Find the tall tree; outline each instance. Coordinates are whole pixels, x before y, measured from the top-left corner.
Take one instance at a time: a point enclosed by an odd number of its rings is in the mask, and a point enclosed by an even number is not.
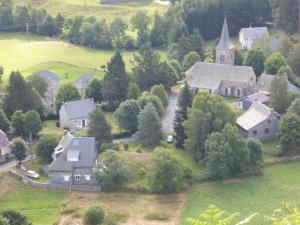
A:
[[[27,135],[31,135],[34,137],[36,137],[38,133],[42,130],[42,123],[39,115],[36,110],[32,110],[27,112],[26,112],[24,116],[24,131]]]
[[[10,123],[2,109],[0,109],[0,129],[5,132],[7,132],[8,131],[10,127]]]
[[[140,107],[138,101],[136,100],[131,99],[129,100],[124,101],[126,102],[122,102],[114,114],[114,116],[116,119],[118,123],[119,127],[132,133],[136,132],[138,129],[138,116],[140,111]]]
[[[168,105],[168,101],[169,101],[167,92],[165,90],[163,85],[161,84],[159,85],[154,85],[151,89],[150,94],[158,97],[161,101],[164,107],[166,107]]]
[[[18,132],[18,134],[22,136],[24,131],[24,115],[22,111],[18,110],[16,111],[15,112],[12,117],[11,124],[14,129]]]
[[[221,96],[212,95],[207,92],[199,92],[194,98],[192,107],[189,111],[188,116],[188,120],[184,124],[185,131],[187,136],[185,143],[185,148],[193,153],[197,160],[204,160],[206,155],[204,147],[205,141],[211,132],[218,132],[222,130],[227,123],[234,124],[235,120],[235,114],[229,106]]]
[[[161,122],[157,112],[154,107],[151,103],[148,103],[145,107],[141,112],[139,116],[139,137],[140,139],[146,146],[151,147],[155,147],[159,145],[161,141],[163,136],[161,128],[162,128]]]
[[[183,123],[185,120],[183,114],[184,116],[184,113],[182,109],[178,109],[177,111],[176,109],[175,116],[173,122],[173,128],[175,133],[175,137],[176,147],[180,148],[184,147],[184,142],[187,137],[186,136]]]
[[[274,109],[277,112],[281,114],[281,113],[285,113],[287,109],[289,106],[289,101],[288,86],[288,82],[286,76],[275,75],[277,76],[271,81],[270,88],[269,93],[270,91],[270,104]]]
[[[150,180],[153,192],[161,194],[165,194],[172,193],[178,191],[182,184],[183,178],[183,174],[180,163],[174,158],[170,152],[165,149],[158,149],[155,153],[153,172],[153,174]]]
[[[138,34],[137,41],[137,45],[140,46],[148,42],[149,38],[149,26],[151,22],[151,19],[148,15],[147,17],[147,13],[142,11],[138,11],[136,14],[131,17],[131,23],[134,30],[137,30],[137,36]]]
[[[300,118],[300,99],[298,98],[296,98],[292,103],[288,109],[288,113],[289,112],[293,113],[299,116]]]
[[[20,166],[22,162],[26,157],[26,152],[28,151],[28,147],[23,139],[19,138],[15,138],[10,144],[10,147],[15,157],[18,162],[18,166]]]
[[[197,52],[191,51],[193,52],[191,52],[186,55],[185,56],[183,62],[183,67],[184,71],[186,71],[191,68],[194,64],[201,61],[201,58]]]
[[[125,64],[121,54],[118,50],[113,57],[111,59],[107,66],[107,70],[105,76],[103,80],[103,85],[102,89],[103,99],[108,102],[109,105],[114,108],[114,107],[118,106],[120,102],[126,99],[127,95],[129,82],[129,78],[126,72],[125,68]]]
[[[3,100],[3,109],[7,116],[11,117],[15,111],[20,110],[24,112],[26,112],[30,110],[37,110],[41,115],[43,112],[44,107],[39,94],[27,83],[19,72],[12,72],[9,79],[9,83],[6,89],[6,91]]]
[[[265,53],[260,49],[259,48],[256,48],[249,50],[246,57],[245,61],[245,65],[247,66],[251,66],[253,69],[257,77],[259,77],[264,71],[264,66],[266,59]]]
[[[138,99],[140,97],[141,93],[141,91],[139,87],[136,83],[132,82],[129,85],[128,89],[127,98],[128,99]]]
[[[113,43],[115,48],[118,49],[122,48],[123,46],[124,41],[126,36],[126,31],[128,27],[128,25],[122,18],[118,17],[116,17],[110,25],[109,28],[112,38]]]
[[[243,64],[244,59],[242,54],[241,53],[238,49],[235,49],[234,54],[234,65],[238,66],[242,66]]]
[[[282,155],[286,155],[290,153],[290,152],[295,153],[299,152],[300,140],[300,119],[296,114],[292,113],[287,113],[281,118],[280,123],[280,135],[281,153]]]
[[[52,162],[52,155],[56,146],[57,146],[58,142],[56,138],[51,136],[42,136],[37,143],[36,148],[36,152],[39,158],[40,158],[46,162]]]
[[[153,105],[160,118],[163,116],[164,112],[164,108],[162,103],[160,99],[156,96],[147,94],[144,94],[139,97],[138,101],[141,108],[142,109],[144,109],[147,104],[150,103]]]
[[[299,1],[297,0],[279,0],[279,3],[277,11],[276,20],[276,25],[287,32],[292,34],[296,32],[299,27]]]
[[[41,97],[44,97],[46,92],[48,88],[48,84],[46,80],[42,77],[36,74],[34,74],[28,77],[28,83],[38,92]]]
[[[72,84],[67,84],[60,86],[55,97],[55,102],[57,110],[58,111],[60,110],[61,106],[64,102],[78,100],[82,97],[81,96],[79,90]]]
[[[293,70],[299,78],[300,76],[300,67],[299,63],[300,59],[300,43],[299,43],[295,45],[288,58],[289,63]]]
[[[188,109],[189,108],[192,106],[193,96],[192,92],[187,82],[185,82],[184,86],[181,90],[178,99],[178,106],[183,112],[183,119],[185,120],[187,119]]]
[[[265,64],[265,70],[267,74],[276,75],[279,69],[282,67],[287,65],[286,59],[278,52],[274,52],[266,59]]]
[[[100,103],[101,102],[103,98],[102,97],[102,83],[100,79],[94,78],[89,84],[85,92],[85,96],[88,98],[93,98],[94,102]]]
[[[113,138],[111,132],[111,127],[107,121],[104,113],[100,107],[96,107],[96,108],[89,116],[89,122],[90,120],[88,134],[96,139],[97,145],[98,150],[100,151],[102,144],[107,143],[111,143]]]

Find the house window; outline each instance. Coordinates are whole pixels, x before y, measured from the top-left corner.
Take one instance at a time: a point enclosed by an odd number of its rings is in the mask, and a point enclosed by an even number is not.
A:
[[[253,135],[257,135],[257,130],[253,130]]]
[[[64,175],[66,176],[62,176],[64,177],[64,181],[69,181],[70,177],[69,175]]]
[[[268,120],[268,124],[271,124],[271,120],[269,118]]]
[[[86,120],[84,118],[81,122],[81,126],[84,127],[86,127]]]
[[[228,88],[225,88],[225,96],[228,96]]]
[[[265,128],[265,134],[269,134],[269,128]]]
[[[79,181],[80,179],[80,175],[76,175],[74,176],[76,181]]]
[[[86,181],[90,181],[91,175],[85,175],[85,179]]]
[[[240,96],[241,92],[239,88],[237,91],[237,96]]]
[[[220,55],[220,60],[221,62],[225,62],[225,55],[223,54]]]

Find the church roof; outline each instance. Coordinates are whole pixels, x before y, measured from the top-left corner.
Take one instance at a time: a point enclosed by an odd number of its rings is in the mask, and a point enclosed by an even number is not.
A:
[[[230,38],[228,29],[227,20],[226,16],[225,15],[224,23],[223,25],[221,37],[219,42],[216,48],[217,49],[221,49],[230,50],[234,48],[235,47],[231,41]]]

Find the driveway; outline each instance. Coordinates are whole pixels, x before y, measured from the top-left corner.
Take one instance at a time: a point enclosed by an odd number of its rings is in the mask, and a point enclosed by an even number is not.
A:
[[[0,172],[7,171],[8,171],[13,167],[17,165],[17,161],[13,161],[3,164],[0,165]],[[23,163],[27,161],[31,160],[31,156],[27,156],[25,160],[22,161]]]
[[[179,92],[172,91],[169,97],[169,103],[166,110],[162,120],[162,130],[164,133],[168,133],[173,131],[173,121],[175,114],[176,111],[178,107],[177,106],[177,101],[179,96]]]

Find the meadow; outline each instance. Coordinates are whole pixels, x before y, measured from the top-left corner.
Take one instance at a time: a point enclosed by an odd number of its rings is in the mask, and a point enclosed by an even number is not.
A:
[[[30,34],[28,38],[27,38],[25,33],[0,33],[0,65],[4,67],[4,82],[5,84],[11,71],[19,70],[25,77],[37,71],[46,69],[58,74],[61,81],[61,83],[72,82],[82,75],[89,74],[102,78],[104,73],[100,66],[106,65],[114,53],[114,50],[101,50],[88,48],[71,44],[57,39]],[[133,65],[132,63],[134,51],[123,51],[122,54],[128,71],[130,71]],[[166,58],[166,52],[161,50],[159,52],[163,58]]]
[[[146,11],[149,16],[155,15],[155,12],[163,13],[167,10],[167,6],[156,3],[149,0],[143,0],[137,1],[133,3],[121,4],[110,4],[112,5],[104,4],[100,4],[100,0],[38,0],[40,1],[32,0],[13,0],[13,4],[27,4],[35,8],[42,8],[47,9],[48,12],[54,15],[61,13],[66,16],[70,17],[77,16],[87,16],[85,15],[93,16],[100,20],[103,19],[110,22],[116,17],[120,17],[129,23],[130,17],[138,11]]]
[[[201,212],[205,211],[209,205],[213,204],[226,211],[229,213],[239,212],[240,214],[236,218],[237,221],[245,218],[256,212],[260,214],[249,224],[253,225],[268,224],[265,219],[266,215],[271,216],[274,210],[275,209],[280,208],[283,202],[288,202],[299,207],[300,205],[300,177],[299,173],[300,165],[298,161],[294,163],[276,165],[266,168],[262,176],[253,177],[245,179],[239,179],[214,182],[209,182],[198,184],[192,187],[188,194],[185,210],[183,212],[180,224],[185,225],[185,220],[189,217],[198,218]]]

